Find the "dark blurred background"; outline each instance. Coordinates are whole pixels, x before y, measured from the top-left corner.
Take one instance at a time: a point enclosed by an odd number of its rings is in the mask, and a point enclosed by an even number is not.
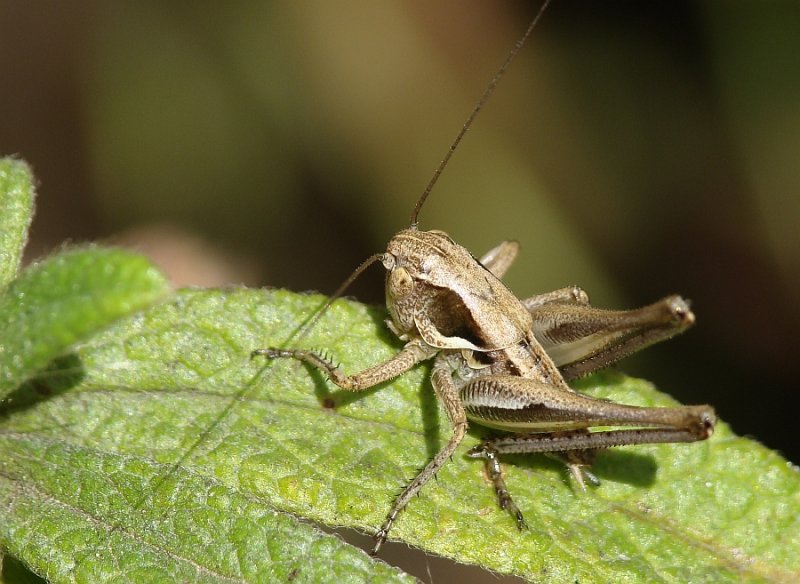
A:
[[[464,1],[302,2],[10,1],[0,1],[0,154],[17,154],[32,164],[40,183],[29,260],[69,242],[100,240],[125,243],[153,255],[179,284],[239,283],[331,292],[366,255],[382,250],[392,233],[406,226],[412,206],[478,96],[538,7],[538,3]],[[800,444],[796,437],[799,309],[795,294],[800,285],[800,8],[796,1],[586,2],[556,0],[449,165],[421,217],[421,228],[443,228],[478,256],[503,238],[519,239],[524,249],[507,282],[519,296],[580,283],[599,307],[635,307],[676,291],[691,299],[699,321],[694,330],[623,365],[623,370],[652,380],[684,403],[711,403],[737,433],[750,435],[799,462]],[[352,291],[364,301],[382,303],[382,276],[376,267]]]

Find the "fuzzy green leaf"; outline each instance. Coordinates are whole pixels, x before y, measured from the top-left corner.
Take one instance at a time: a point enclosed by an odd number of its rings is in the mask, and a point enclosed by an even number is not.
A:
[[[119,250],[100,248],[86,248],[60,253],[28,268],[6,288],[0,292],[0,398],[4,397],[34,373],[62,354],[72,345],[121,317],[151,304],[166,294],[169,288],[162,275],[144,257]]]
[[[298,362],[250,360],[253,348],[290,344],[293,332],[324,299],[281,291],[182,291],[170,302],[120,322],[79,348],[63,365],[35,382],[1,421],[0,438],[0,544],[39,573],[55,581],[283,581],[395,581],[401,576],[380,562],[294,519],[300,517],[333,526],[351,526],[370,532],[381,523],[395,492],[448,439],[448,424],[436,404],[423,367],[362,396],[340,391]],[[532,529],[518,533],[509,515],[498,510],[480,463],[461,456],[481,438],[471,432],[454,458],[400,517],[391,535],[428,551],[537,581],[690,582],[788,582],[800,579],[800,473],[778,455],[720,425],[713,439],[699,444],[632,447],[602,453],[594,469],[604,483],[584,494],[572,490],[561,466],[540,456],[508,457],[507,482]],[[302,345],[326,349],[350,372],[387,358],[399,347],[383,327],[384,311],[339,300]],[[622,402],[655,405],[675,403],[644,382],[609,373],[582,382],[581,390]]]
[[[19,269],[30,223],[33,215],[34,192],[32,175],[29,168],[24,162],[11,158],[0,158],[0,289],[15,278]]]

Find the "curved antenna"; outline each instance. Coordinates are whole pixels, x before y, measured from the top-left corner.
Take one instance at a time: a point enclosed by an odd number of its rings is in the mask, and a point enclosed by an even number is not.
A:
[[[445,156],[438,166],[422,194],[417,202],[411,217],[411,229],[417,230],[417,221],[418,215],[424,203],[462,139],[483,107],[494,91],[500,80],[535,28],[551,0],[544,0],[538,11],[523,35],[519,38],[501,66],[487,86],[464,124],[449,148]],[[302,325],[296,341],[303,339],[314,327],[319,320],[336,300],[341,297],[346,289],[375,261],[383,259],[386,254],[378,253],[367,258],[339,287],[315,313]]]
[[[418,214],[439,178],[464,136],[471,126],[473,122],[492,94],[511,63],[525,43],[537,24],[551,0],[545,0],[525,32],[516,43],[497,72],[487,86],[454,140],[451,144],[445,156],[439,164],[416,204],[411,217],[411,229],[416,230],[418,225]]]
[[[378,260],[382,260],[386,254],[382,253],[378,253],[370,256],[357,267],[351,274],[313,315],[312,317],[303,324],[295,342],[299,341],[306,337],[320,319],[334,302],[341,297],[347,288],[371,265]]]
[[[411,217],[411,228],[416,230],[418,215],[424,203],[462,139],[483,107],[494,91],[500,80],[535,28],[551,0],[545,0],[542,4],[523,35],[519,38],[501,66],[489,83],[448,150],[445,156],[438,166],[422,194],[417,202]],[[385,254],[379,253],[368,257],[339,287],[307,322],[303,324],[297,340],[304,338],[329,308],[360,275],[374,262],[383,258]]]

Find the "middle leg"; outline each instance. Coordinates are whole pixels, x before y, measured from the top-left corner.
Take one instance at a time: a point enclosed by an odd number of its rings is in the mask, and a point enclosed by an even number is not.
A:
[[[466,414],[457,389],[452,378],[452,373],[445,354],[440,354],[435,361],[431,375],[431,381],[437,397],[443,406],[453,429],[453,434],[447,443],[405,488],[395,500],[384,522],[375,536],[375,544],[371,553],[375,555],[385,541],[394,522],[401,511],[405,508],[408,503],[441,468],[452,455],[464,437],[468,424]]]

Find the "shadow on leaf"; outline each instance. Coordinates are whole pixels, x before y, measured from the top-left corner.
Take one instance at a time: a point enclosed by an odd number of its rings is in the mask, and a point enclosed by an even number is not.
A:
[[[86,373],[84,366],[77,353],[71,353],[55,359],[40,373],[24,383],[6,397],[0,406],[0,416],[5,417],[15,412],[23,410],[35,404],[65,393],[80,384],[85,377]]]
[[[627,450],[608,449],[599,453],[595,462],[590,468],[591,472],[603,481],[622,483],[637,487],[651,487],[655,482],[658,465],[656,458],[650,454],[644,454]],[[550,454],[505,454],[500,456],[501,463],[505,465],[538,470],[548,470],[560,472],[566,485],[572,483],[569,470],[564,460],[559,457],[557,453]],[[477,436],[482,440],[489,438],[492,434],[477,426],[472,426],[469,433]]]

